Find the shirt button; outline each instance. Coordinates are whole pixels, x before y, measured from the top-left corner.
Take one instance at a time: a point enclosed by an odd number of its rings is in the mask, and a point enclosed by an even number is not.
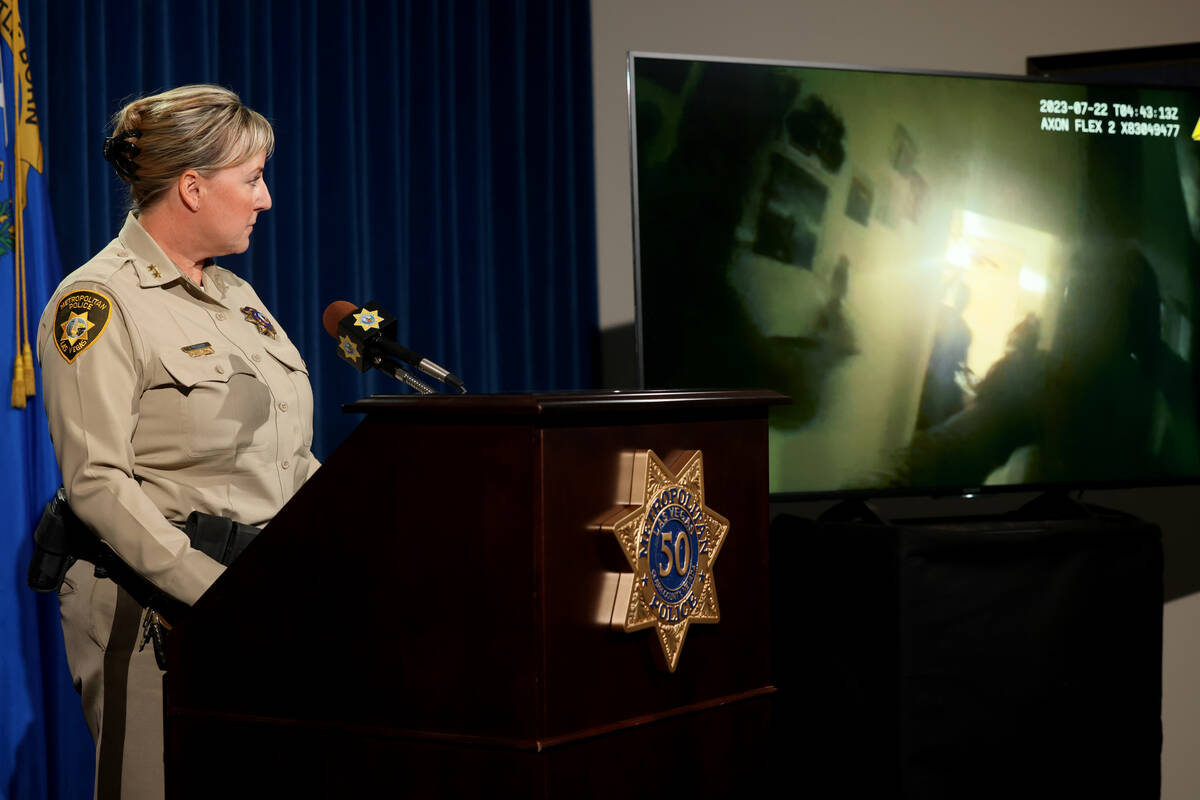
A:
[[[226,314],[223,312],[219,312],[215,315],[216,321],[222,322],[226,320]]]
[[[290,464],[289,460],[285,460],[281,462],[281,468],[285,470],[289,468]]]
[[[282,412],[286,412],[288,409],[288,405],[286,401],[281,401],[278,405],[279,410]]]
[[[256,352],[251,355],[251,359],[256,363],[261,361],[261,355]]]
[[[224,370],[223,366],[219,365],[218,364],[215,368],[216,373],[219,374],[224,374]]]

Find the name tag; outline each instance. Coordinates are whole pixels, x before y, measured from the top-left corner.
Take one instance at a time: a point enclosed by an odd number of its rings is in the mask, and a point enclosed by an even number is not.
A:
[[[212,354],[214,353],[214,349],[209,342],[202,342],[182,347],[181,350],[189,356],[194,358]]]

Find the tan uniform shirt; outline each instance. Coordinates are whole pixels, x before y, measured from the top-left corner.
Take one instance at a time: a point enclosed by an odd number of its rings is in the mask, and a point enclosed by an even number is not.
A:
[[[268,522],[318,465],[311,453],[313,401],[305,362],[249,284],[217,265],[204,268],[203,289],[181,273],[131,214],[116,239],[62,282],[42,315],[38,333],[38,350],[52,439],[72,510],[138,572],[176,598],[192,604],[224,570],[220,564],[190,546],[187,537],[171,522],[182,522],[193,509],[260,526]]]

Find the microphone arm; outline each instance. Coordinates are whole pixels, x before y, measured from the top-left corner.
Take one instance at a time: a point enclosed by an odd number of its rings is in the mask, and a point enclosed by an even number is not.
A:
[[[467,390],[461,379],[446,369],[406,347],[383,337],[378,337],[373,341],[373,345],[386,352],[393,357],[408,363],[430,376],[456,389],[462,394],[466,394]]]
[[[422,395],[436,394],[435,390],[410,373],[394,361],[376,356],[373,363],[379,370],[404,383]]]

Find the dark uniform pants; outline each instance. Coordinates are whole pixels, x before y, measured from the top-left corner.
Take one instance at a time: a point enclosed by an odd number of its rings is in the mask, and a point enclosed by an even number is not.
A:
[[[127,798],[154,800],[164,795],[162,677],[150,645],[141,650],[143,608],[111,580],[94,578],[92,564],[78,562],[69,570],[60,595],[60,607],[67,657],[76,690],[81,694],[86,721],[97,745],[96,796],[100,800]]]

